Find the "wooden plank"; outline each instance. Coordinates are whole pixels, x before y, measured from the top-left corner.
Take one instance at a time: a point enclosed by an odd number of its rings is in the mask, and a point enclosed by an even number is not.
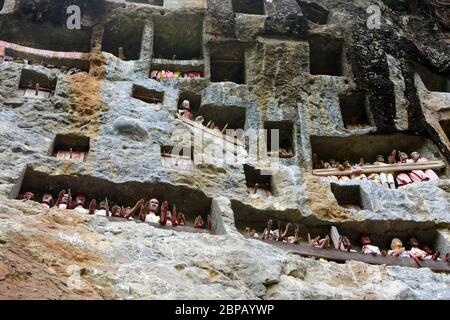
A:
[[[388,256],[365,254],[357,252],[349,252],[332,249],[325,249],[312,247],[305,244],[292,244],[276,241],[266,240],[263,242],[266,242],[279,248],[285,250],[290,251],[295,254],[305,257],[323,258],[327,260],[339,262],[352,261],[360,261],[368,264],[406,267],[419,268],[415,261],[411,258]],[[421,267],[427,267],[434,271],[450,272],[450,263],[444,261],[420,260]],[[260,239],[255,240],[263,241]]]
[[[178,119],[191,126],[201,130],[209,134],[217,137],[238,146],[244,146],[242,142],[237,139],[238,138],[234,139],[232,137],[228,136],[214,130],[210,129],[206,127],[201,124],[183,117],[177,113],[176,116]]]
[[[361,166],[361,173],[372,173],[393,172],[397,172],[418,170],[437,169],[441,169],[446,167],[445,161],[429,161],[413,164],[397,164],[375,165]],[[317,169],[313,170],[313,174],[319,176],[347,176],[353,174],[354,170],[349,169],[341,170],[333,168],[334,169]]]

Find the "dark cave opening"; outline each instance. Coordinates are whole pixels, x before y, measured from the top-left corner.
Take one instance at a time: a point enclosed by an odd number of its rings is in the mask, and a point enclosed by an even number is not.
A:
[[[309,20],[317,24],[322,25],[327,24],[328,21],[329,11],[324,8],[318,4],[314,2],[310,3],[303,1],[297,1],[298,4],[302,10],[303,15]]]
[[[221,44],[223,45],[214,45],[210,47],[211,65],[211,82],[233,82],[237,84],[245,84],[245,65],[244,50],[236,46],[227,45]]]
[[[386,162],[388,157],[394,149],[404,152],[409,156],[412,152],[416,151],[429,160],[442,160],[441,154],[435,145],[428,139],[422,136],[399,133],[388,135],[378,134],[358,135],[345,137],[319,136],[310,136],[312,153],[318,155],[318,159],[328,162],[331,158],[342,163],[347,160],[351,163],[359,163],[361,157],[364,158],[365,163],[372,163],[376,161],[377,155],[383,155]]]
[[[282,211],[257,209],[242,203],[236,200],[232,200],[232,207],[234,214],[235,226],[240,232],[245,233],[246,228],[255,229],[260,239],[269,219],[273,219],[273,229],[277,229],[279,225],[284,229],[288,222],[295,224],[287,236],[293,236],[297,224],[299,228],[299,235],[301,238],[301,243],[307,243],[308,233],[314,238],[319,235],[322,237],[330,233],[331,226],[336,226],[340,234],[348,237],[352,244],[353,250],[361,251],[360,238],[363,233],[368,233],[373,244],[380,247],[380,249],[390,249],[390,243],[393,238],[399,238],[406,247],[409,237],[414,236],[418,239],[420,243],[428,244],[432,250],[438,249],[439,243],[437,230],[439,229],[434,222],[400,221],[393,223],[390,221],[357,221],[339,222],[323,221],[312,218],[306,218],[301,216],[297,210],[286,210]]]
[[[132,97],[140,100],[150,104],[162,104],[163,102],[164,96],[164,92],[145,88],[145,87],[137,85],[133,85],[132,92]]]
[[[439,92],[445,92],[450,93],[450,80],[446,77],[439,74],[433,72],[424,66],[420,64],[416,63],[415,66],[415,71],[418,73],[427,89],[430,91]]]
[[[34,98],[43,99],[50,98],[53,94],[56,88],[57,80],[56,78],[51,78],[46,75],[30,69],[22,69],[18,90],[18,96],[22,96],[28,98]]]
[[[36,49],[64,52],[76,52],[89,53],[91,49],[91,36],[92,32],[91,28],[85,28],[83,27],[79,30],[68,30],[66,26],[56,26],[50,22],[36,23],[13,18],[0,20],[0,40]]]
[[[138,60],[140,59],[143,31],[143,26],[140,22],[136,23],[129,18],[121,18],[111,22],[106,25],[103,37],[102,50],[112,54],[121,59],[126,61],[133,60]]]
[[[344,124],[347,129],[364,128],[370,126],[370,122],[368,116],[369,110],[369,103],[367,98],[365,92],[360,91],[356,92],[352,92],[339,96],[339,101]]]
[[[183,101],[188,100],[190,103],[190,111],[194,116],[194,118],[199,115],[199,113],[201,102],[201,95],[199,94],[194,93],[190,91],[180,91],[180,92],[177,105],[178,109],[182,109],[182,105]]]
[[[266,121],[264,125],[268,153],[270,155],[277,155],[281,158],[288,158],[293,157],[295,152],[294,147],[294,127],[292,121]]]
[[[318,75],[343,76],[343,40],[335,38],[322,36],[312,36],[309,41],[309,45],[310,75]]]
[[[0,11],[2,11],[5,3],[5,0],[0,0]]]
[[[212,199],[206,196],[203,192],[183,186],[177,186],[165,183],[157,182],[143,182],[131,181],[116,183],[108,180],[87,175],[51,175],[35,170],[31,167],[27,167],[21,180],[13,190],[10,195],[12,199],[16,199],[20,194],[27,192],[33,192],[36,200],[40,200],[45,193],[50,193],[56,198],[58,193],[62,190],[71,190],[72,195],[82,192],[87,195],[87,204],[93,199],[100,201],[107,198],[111,209],[114,205],[133,207],[141,198],[146,201],[154,197],[158,199],[160,203],[167,200],[171,211],[173,204],[176,204],[177,211],[184,213],[188,226],[192,226],[195,219],[200,214],[206,222],[207,215],[211,213],[211,207]]]
[[[260,191],[256,189],[263,189],[263,193],[267,194],[266,190],[273,194],[272,184],[271,183],[272,179],[272,175],[263,175],[260,169],[254,167],[246,164],[244,164],[244,171],[246,182],[247,187],[250,194]]]
[[[215,126],[217,126],[222,129],[224,128],[237,130],[240,129],[244,129],[246,120],[246,110],[244,107],[232,106],[202,105],[200,109],[198,114],[204,117],[207,122],[210,121],[214,122]]]
[[[447,137],[450,142],[450,119],[446,119],[448,120],[444,120],[440,121],[440,125]]]
[[[73,134],[57,134],[54,140],[51,153],[52,156],[60,160],[69,160],[82,162],[85,161],[87,155],[90,149],[90,139],[89,137]]]
[[[335,183],[331,183],[331,190],[335,197],[339,205],[344,208],[351,209],[359,209],[357,210],[365,209],[363,203],[362,198],[361,189],[359,185],[343,185]]]
[[[265,9],[264,4],[265,0],[232,0],[232,7],[234,12],[236,13],[240,13],[258,15],[264,15],[265,13]]]
[[[163,16],[156,16],[154,20],[153,58],[173,60],[199,60],[203,59],[203,18],[199,15],[185,15],[181,16],[173,16],[169,17]]]

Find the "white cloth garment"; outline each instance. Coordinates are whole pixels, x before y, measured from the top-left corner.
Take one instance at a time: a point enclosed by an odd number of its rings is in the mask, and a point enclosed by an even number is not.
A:
[[[86,214],[89,213],[89,210],[84,208],[80,206],[79,206],[75,208],[74,207],[74,211],[76,211],[80,213]]]
[[[106,211],[105,209],[99,209],[101,210],[96,210],[95,213],[95,215],[104,216],[106,217],[107,216]]]
[[[159,223],[160,222],[160,218],[153,213],[149,213],[146,217],[145,222],[155,223]]]
[[[362,247],[362,251],[361,252],[365,254],[372,254],[381,255],[381,251],[380,251],[379,247],[371,245],[366,245]]]

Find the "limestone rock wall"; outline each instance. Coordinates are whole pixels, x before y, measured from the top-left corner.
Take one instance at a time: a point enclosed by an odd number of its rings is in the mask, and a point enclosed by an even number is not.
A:
[[[444,171],[440,182],[415,184],[396,190],[390,190],[369,182],[348,182],[360,188],[364,204],[363,210],[358,211],[341,208],[331,190],[330,183],[311,175],[313,147],[311,137],[351,137],[375,134],[391,135],[395,133],[425,137],[424,152],[448,162],[450,158],[450,143],[442,123],[449,118],[449,93],[429,90],[414,66],[418,63],[448,80],[450,74],[449,35],[442,29],[433,30],[427,23],[428,17],[396,13],[378,1],[310,0],[266,0],[264,15],[234,14],[231,0],[165,0],[163,6],[120,1],[78,1],[83,10],[83,27],[92,28],[91,52],[84,55],[90,62],[90,71],[68,74],[67,70],[47,68],[36,63],[0,62],[0,291],[3,298],[69,298],[206,299],[450,299],[450,276],[423,269],[375,266],[354,262],[344,264],[301,258],[256,240],[243,238],[236,220],[250,222],[271,218],[303,224],[310,227],[337,225],[374,233],[440,232],[436,240],[439,248],[449,248],[450,205],[449,182]],[[133,222],[111,222],[101,217],[81,216],[71,211],[44,208],[36,203],[13,200],[19,193],[27,169],[49,176],[91,177],[116,184],[143,183],[160,188],[172,186],[195,192],[212,201],[211,212],[219,235],[195,234],[171,231]],[[243,164],[258,165],[252,158],[236,157],[231,165],[213,157],[211,162],[195,165],[193,171],[174,171],[161,166],[161,146],[192,143],[187,137],[194,131],[174,117],[183,94],[199,95],[201,108],[216,108],[216,115],[236,106],[245,109],[244,129],[263,129],[266,121],[289,121],[292,125],[294,157],[280,160],[280,168],[271,178],[273,197],[249,197]],[[150,79],[159,18],[169,26],[185,16],[202,19],[201,42],[204,77],[193,79],[168,79],[157,81]],[[139,60],[125,61],[102,49],[105,27],[116,20],[127,28],[142,27]],[[62,4],[51,11],[52,1],[18,0],[0,15],[0,30],[6,28],[11,20],[25,23],[49,21],[59,27]],[[220,45],[239,50],[243,53],[245,83],[211,82],[213,56]],[[90,150],[85,162],[58,161],[51,153],[55,134],[70,134],[89,136]],[[23,68],[58,79],[54,95],[48,100],[27,99],[16,95]],[[340,106],[340,96],[365,91],[368,109],[368,126],[349,130],[345,125]],[[148,104],[131,96],[135,85],[164,93],[163,104]],[[375,4],[381,8],[381,29],[368,30],[366,8]],[[329,68],[336,69],[337,75],[312,74],[314,69],[331,56],[336,56]],[[75,270],[79,271],[82,286],[75,290],[66,284]],[[205,151],[217,145],[216,140],[206,137],[200,145]],[[142,189],[137,196],[148,199],[153,195]],[[44,283],[49,283],[45,292],[35,292]],[[187,36],[197,31],[186,24]],[[335,146],[331,141],[324,147],[331,151]]]

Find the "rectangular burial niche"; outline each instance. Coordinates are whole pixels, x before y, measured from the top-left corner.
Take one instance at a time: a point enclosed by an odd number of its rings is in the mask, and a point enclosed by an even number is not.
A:
[[[211,211],[211,207],[212,199],[208,197],[201,191],[189,188],[185,186],[178,186],[162,183],[146,183],[131,181],[120,183],[115,183],[108,180],[90,176],[78,175],[74,176],[68,175],[51,175],[39,171],[35,171],[32,167],[28,167],[25,171],[21,183],[19,180],[20,188],[18,185],[11,194],[11,198],[16,199],[18,195],[27,192],[34,192],[36,200],[40,202],[44,194],[48,193],[52,194],[55,199],[61,190],[70,190],[73,196],[80,192],[85,193],[87,197],[86,208],[92,199],[96,199],[98,203],[107,197],[111,209],[115,205],[127,207],[128,206],[133,207],[141,199],[147,201],[154,197],[158,199],[160,204],[164,201],[168,201],[170,210],[172,210],[173,204],[176,204],[177,211],[185,214],[187,226],[193,226],[196,215],[201,215],[205,222]],[[139,219],[136,215],[134,218]]]
[[[271,183],[271,175],[262,175],[261,170],[249,165],[244,164],[244,172],[246,180],[246,183],[249,194],[257,194],[261,196],[265,197],[269,196],[273,194]]]
[[[236,13],[250,14],[257,15],[264,15],[265,13],[265,9],[264,4],[265,0],[232,0],[232,4],[233,12]]]
[[[344,94],[339,96],[339,102],[342,116],[344,123],[345,128],[350,129],[366,128],[370,126],[370,122],[368,117],[369,111],[369,103],[365,92],[361,91],[357,91]]]
[[[182,105],[183,101],[188,100],[190,104],[190,111],[194,116],[194,120],[199,114],[199,113],[201,102],[201,96],[202,95],[191,92],[185,91],[181,91],[179,95],[177,106],[177,109],[180,110],[182,109]]]
[[[22,69],[19,85],[18,92],[17,91],[18,96],[27,98],[46,99],[50,98],[53,95],[56,88],[57,78],[51,78],[46,75],[30,69]]]
[[[238,106],[225,106],[207,105],[203,105],[200,109],[199,115],[203,116],[205,120],[204,124],[206,124],[210,121],[214,122],[215,126],[219,127],[222,132],[226,125],[226,129],[234,129],[232,130],[244,129],[246,120],[246,108]],[[226,134],[226,131],[223,133]]]
[[[288,121],[266,121],[264,126],[266,137],[267,148],[269,156],[275,156],[277,155],[281,158],[289,158],[293,157],[295,153],[294,146],[294,127],[292,122]],[[272,140],[277,138],[278,134],[278,142]],[[278,149],[276,144],[278,143]]]
[[[132,92],[132,97],[140,100],[150,104],[163,104],[164,92],[154,90],[145,88],[145,87],[137,85],[133,85]]]
[[[85,159],[90,149],[90,138],[88,137],[72,134],[57,134],[55,138],[51,153],[52,156],[60,160],[70,160],[74,161],[83,162]]]
[[[233,82],[237,84],[245,84],[246,80],[245,73],[245,54],[243,49],[234,44],[223,44],[219,45],[214,45],[210,47],[210,52],[211,62],[210,66],[211,72],[211,82]]]
[[[141,21],[122,16],[118,19],[113,20],[106,25],[102,45],[102,51],[108,52],[125,61],[134,60],[139,60],[140,58],[141,49],[143,33],[143,24]]]
[[[126,2],[130,3],[134,3],[147,4],[157,6],[163,6],[164,4],[164,0],[126,0]]]
[[[364,209],[361,193],[360,185],[342,185],[335,183],[331,183],[331,190],[340,206],[347,209],[352,209],[359,210]]]
[[[89,53],[91,49],[91,38],[92,32],[91,28],[85,28],[83,27],[79,30],[68,30],[66,25],[56,25],[50,22],[37,23],[27,22],[22,19],[11,17],[0,22],[0,40],[36,49],[64,52],[76,52]]]
[[[318,75],[343,76],[343,40],[335,38],[322,36],[312,36],[309,41],[309,49],[310,71],[310,75]]]
[[[431,161],[438,160],[442,160],[442,156],[437,147],[428,139],[422,136],[399,133],[388,135],[375,134],[359,135],[344,137],[335,137],[313,136],[310,138],[312,154],[318,154],[318,159],[329,163],[330,158],[342,163],[347,160],[351,163],[359,163],[361,157],[365,163],[375,163],[377,155],[383,155],[387,164],[387,158],[394,149],[405,153],[409,156],[412,152],[417,151],[424,157]]]
[[[173,60],[199,60],[203,59],[203,17],[200,15],[186,15],[165,17],[167,16],[158,15],[154,19],[153,58]]]
[[[439,92],[445,92],[450,93],[450,79],[446,77],[433,72],[426,67],[420,64],[416,63],[414,66],[416,72],[418,73],[427,89],[430,91]]]
[[[313,2],[311,3],[296,0],[301,9],[304,16],[309,20],[317,24],[321,25],[325,25],[328,21],[329,11],[324,8],[318,4]]]
[[[0,11],[4,10],[3,9],[3,5],[4,7],[5,0],[0,0]]]
[[[193,159],[194,161],[194,155],[193,148],[187,147],[161,146],[161,158],[162,166],[167,169],[182,171],[192,171],[194,166]]]
[[[362,233],[367,233],[372,241],[373,245],[379,246],[381,250],[389,250],[392,238],[399,238],[408,249],[407,243],[410,236],[415,236],[421,244],[428,244],[432,250],[440,250],[438,240],[439,237],[436,225],[432,222],[398,221],[379,221],[373,220],[369,221],[353,222],[333,223],[312,219],[299,220],[299,216],[298,211],[292,210],[283,211],[267,210],[260,210],[232,199],[231,204],[234,215],[235,225],[239,232],[246,234],[246,228],[255,229],[260,239],[269,219],[273,220],[273,229],[277,229],[280,221],[283,230],[288,222],[294,225],[288,236],[294,236],[295,226],[299,225],[300,244],[307,244],[308,232],[313,238],[319,235],[323,238],[330,233],[331,226],[336,226],[340,235],[348,237],[353,247],[357,252],[361,252],[361,246],[360,241]]]

